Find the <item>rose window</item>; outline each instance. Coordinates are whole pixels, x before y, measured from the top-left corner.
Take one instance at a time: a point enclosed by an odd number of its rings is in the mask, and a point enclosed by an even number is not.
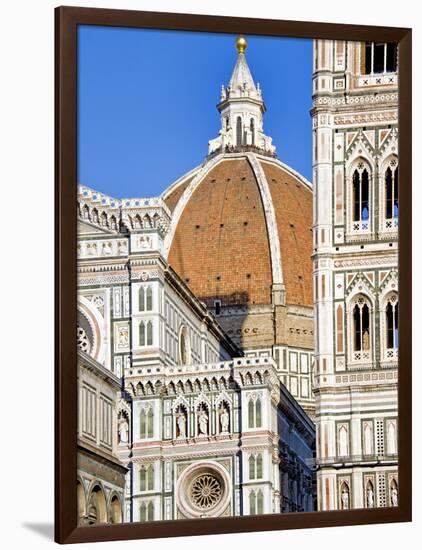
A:
[[[195,506],[202,510],[208,510],[216,506],[221,500],[223,493],[221,482],[213,474],[201,474],[192,481],[190,492],[191,500]]]
[[[88,337],[85,331],[82,327],[78,325],[77,328],[77,347],[86,353],[89,354],[91,347],[91,345]]]
[[[184,517],[188,518],[209,517],[217,517],[222,515],[230,508],[231,496],[231,481],[230,474],[226,467],[215,461],[208,460],[198,463],[193,463],[186,467],[177,482],[176,493],[177,506]]]

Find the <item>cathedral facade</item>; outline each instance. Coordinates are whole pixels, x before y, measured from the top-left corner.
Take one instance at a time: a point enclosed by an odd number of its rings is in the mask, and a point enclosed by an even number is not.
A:
[[[311,259],[312,189],[306,180],[276,158],[274,145],[262,128],[265,108],[260,87],[255,84],[246,61],[244,39],[237,41],[238,55],[230,82],[222,89],[220,103],[221,129],[218,137],[210,141],[207,159],[168,188],[159,198],[115,199],[82,185],[78,191],[79,232],[78,237],[79,305],[78,342],[80,358],[110,372],[110,380],[119,380],[111,407],[112,447],[124,469],[124,498],[120,471],[119,484],[120,521],[139,521],[232,515],[251,515],[315,509],[314,447],[316,430],[310,418],[314,413],[311,380],[313,339],[312,266]],[[118,521],[110,506],[112,497],[101,468],[88,474],[80,451],[79,474],[90,510],[79,508],[80,522]],[[80,416],[90,415],[90,425],[102,430],[99,407],[86,408],[80,398]],[[92,492],[94,487],[103,486],[108,513],[99,515]],[[98,380],[96,394],[103,394]]]
[[[314,388],[316,403],[318,506],[322,510],[393,506],[398,504],[397,404],[398,360],[398,183],[399,179],[397,119],[398,111],[397,48],[395,44],[318,40],[314,44],[313,102],[314,238],[313,248],[315,319],[315,367]]]

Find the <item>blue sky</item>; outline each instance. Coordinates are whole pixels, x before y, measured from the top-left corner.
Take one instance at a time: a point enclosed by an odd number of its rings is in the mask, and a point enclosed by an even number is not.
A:
[[[217,108],[222,84],[227,84],[236,61],[235,35],[81,26],[78,32],[78,182],[115,197],[144,197],[158,195],[175,180],[203,161],[207,153],[208,140],[217,136],[220,124]],[[309,112],[311,104],[312,40],[247,36],[248,46],[246,57],[255,82],[260,82],[267,111],[264,117],[264,132],[273,138],[279,159],[311,180],[311,119]]]

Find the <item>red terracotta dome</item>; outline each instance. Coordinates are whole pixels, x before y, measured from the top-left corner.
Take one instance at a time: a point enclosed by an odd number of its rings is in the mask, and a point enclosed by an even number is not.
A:
[[[253,152],[218,154],[180,179],[162,194],[173,215],[172,224],[165,243],[169,263],[195,294],[211,308],[216,300],[221,300],[221,305],[271,304],[273,288],[282,288],[285,292],[285,303],[312,307],[312,188],[305,179],[275,158]]]

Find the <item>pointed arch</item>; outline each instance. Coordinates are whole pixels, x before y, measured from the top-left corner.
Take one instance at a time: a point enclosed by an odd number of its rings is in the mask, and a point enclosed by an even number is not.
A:
[[[142,284],[139,288],[138,295],[138,307],[139,311],[145,311],[145,306],[146,302],[145,297],[145,288]]]
[[[364,455],[371,455],[374,453],[373,436],[373,422],[371,421],[366,421],[363,425],[363,447]]]
[[[153,308],[153,292],[151,286],[148,286],[146,290],[146,309],[147,311],[151,311]]]
[[[154,437],[154,414],[152,406],[143,406],[140,411],[140,439],[150,439]]]
[[[342,424],[339,428],[338,431],[338,453],[340,457],[347,457],[349,454],[349,438],[348,427],[346,424]]]
[[[243,137],[242,119],[239,115],[236,120],[236,143],[237,147],[240,147],[242,145]]]
[[[373,508],[375,504],[374,497],[374,485],[371,479],[368,479],[365,486],[365,499],[366,507],[369,508]]]
[[[373,187],[372,183],[373,171],[369,162],[362,157],[358,157],[349,165],[348,174],[348,189],[350,225],[350,231],[353,233],[369,233],[371,229],[372,213],[372,195]]]
[[[111,524],[115,524],[122,523],[123,519],[122,507],[120,499],[115,493],[111,498],[110,503],[110,522]]]
[[[389,420],[387,423],[387,453],[391,455],[393,455],[397,453],[397,425],[396,420]]]

